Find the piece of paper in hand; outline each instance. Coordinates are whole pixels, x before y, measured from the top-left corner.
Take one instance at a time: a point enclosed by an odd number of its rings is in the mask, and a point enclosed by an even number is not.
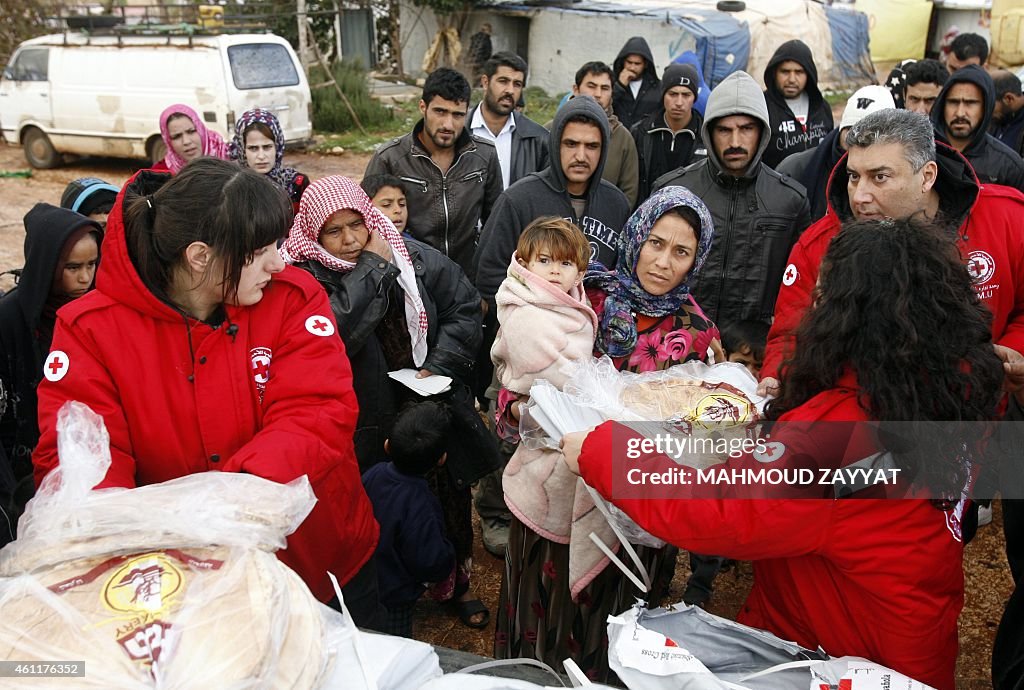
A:
[[[448,390],[452,381],[451,377],[436,374],[423,378],[415,378],[419,370],[408,368],[387,373],[390,377],[422,396],[426,397],[444,392]]]

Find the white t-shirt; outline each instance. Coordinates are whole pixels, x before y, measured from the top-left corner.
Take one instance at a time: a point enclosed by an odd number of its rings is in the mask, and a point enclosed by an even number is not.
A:
[[[632,92],[633,98],[636,99],[639,91],[642,85],[643,81],[642,79],[636,79],[638,80],[631,81],[629,85]]]
[[[806,126],[809,108],[809,98],[805,89],[796,99],[786,99],[786,102],[798,121],[802,126]]]

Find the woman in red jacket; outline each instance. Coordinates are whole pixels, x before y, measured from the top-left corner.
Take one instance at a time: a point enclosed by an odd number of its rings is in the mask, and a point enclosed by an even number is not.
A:
[[[965,424],[919,424],[915,444],[888,444],[913,498],[907,500],[823,499],[823,487],[809,486],[818,498],[745,500],[711,497],[684,499],[694,490],[678,485],[654,498],[652,489],[621,490],[621,477],[636,465],[654,473],[678,466],[663,455],[630,460],[612,451],[612,423],[566,438],[566,461],[590,484],[650,532],[680,547],[754,562],[754,585],[739,620],[810,648],[822,647],[828,654],[864,656],[938,688],[953,689],[957,647],[957,619],[963,603],[962,547],[959,521],[970,485],[970,457],[961,444],[978,440],[964,435],[993,417],[1001,395],[1002,367],[990,344],[990,315],[976,298],[969,276],[949,238],[936,228],[903,221],[869,221],[848,225],[833,241],[826,256],[816,300],[798,331],[795,357],[785,368],[784,396],[771,402],[767,417],[778,421],[764,450],[717,467],[761,467],[825,469],[834,468],[887,449],[883,433],[865,433],[867,425],[831,422],[969,422]],[[613,440],[621,450],[632,433],[619,427]],[[901,431],[915,431],[914,425],[894,425]]]
[[[56,425],[58,409],[69,399],[83,402],[103,417],[110,436],[112,464],[98,488],[138,486],[205,471],[245,472],[283,483],[307,475],[318,500],[312,512],[292,536],[279,558],[298,572],[317,598],[327,603],[334,596],[327,572],[332,571],[344,585],[346,601],[358,623],[373,624],[377,613],[376,577],[371,560],[379,530],[361,483],[352,443],[357,411],[350,367],[324,292],[310,275],[284,264],[275,247],[291,223],[290,202],[263,175],[228,162],[205,158],[190,163],[177,175],[142,170],[125,186],[108,220],[104,261],[98,273],[96,290],[60,311],[39,390],[40,441],[33,457],[37,485],[57,464]]]

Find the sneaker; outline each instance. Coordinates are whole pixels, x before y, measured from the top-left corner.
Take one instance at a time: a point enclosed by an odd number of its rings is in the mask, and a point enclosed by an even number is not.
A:
[[[485,548],[490,554],[498,558],[504,558],[509,536],[510,522],[500,518],[487,517],[489,518],[481,518],[481,531],[482,541]]]
[[[991,502],[986,505],[979,505],[978,510],[978,519],[977,524],[979,528],[989,524],[992,522],[992,511]]]

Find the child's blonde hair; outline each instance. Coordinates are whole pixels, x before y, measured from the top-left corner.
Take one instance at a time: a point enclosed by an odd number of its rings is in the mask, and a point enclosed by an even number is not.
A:
[[[546,216],[535,219],[527,226],[520,236],[516,249],[517,257],[526,264],[544,250],[556,261],[571,260],[581,272],[586,271],[591,253],[591,248],[586,237],[575,224],[563,218],[552,216]]]

